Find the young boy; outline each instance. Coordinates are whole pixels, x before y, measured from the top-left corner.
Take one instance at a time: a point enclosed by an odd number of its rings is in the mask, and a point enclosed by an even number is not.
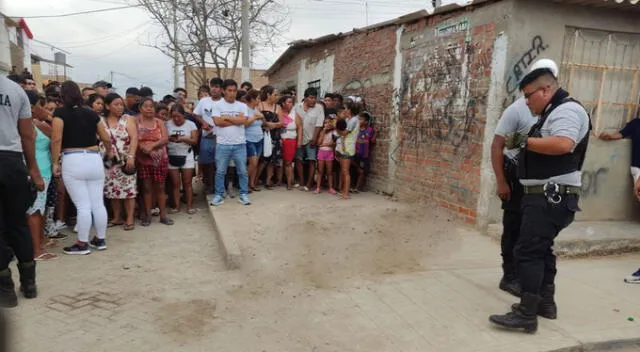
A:
[[[370,165],[370,151],[373,144],[375,144],[376,138],[376,132],[374,128],[370,126],[371,122],[371,115],[367,112],[363,112],[358,115],[360,128],[357,138],[356,147],[355,164],[358,169],[358,175],[356,187],[353,191],[354,193],[358,193],[363,190],[365,179],[368,174]]]

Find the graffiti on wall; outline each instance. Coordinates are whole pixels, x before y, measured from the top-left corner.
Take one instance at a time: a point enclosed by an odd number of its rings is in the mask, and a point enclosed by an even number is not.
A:
[[[402,146],[420,151],[420,145],[430,145],[453,148],[453,153],[449,153],[447,148],[432,148],[443,151],[440,156],[446,160],[454,155],[462,159],[473,151],[469,143],[481,133],[477,127],[476,114],[486,102],[486,91],[471,87],[471,82],[491,65],[491,50],[479,50],[479,43],[461,41],[453,44],[433,44],[425,46],[431,50],[414,50],[404,63],[401,96],[401,102],[403,119],[401,125],[403,132]]]
[[[537,35],[532,38],[529,48],[522,54],[517,54],[508,72],[508,75],[505,81],[507,94],[507,99],[506,104],[509,104],[515,101],[518,90],[518,83],[524,76],[529,68],[540,55],[540,54],[550,47],[546,44],[541,36]]]
[[[582,171],[582,196],[586,197],[590,196],[594,196],[598,194],[599,187],[603,184],[604,180],[604,176],[609,172],[609,168],[601,167],[596,170],[590,170]]]

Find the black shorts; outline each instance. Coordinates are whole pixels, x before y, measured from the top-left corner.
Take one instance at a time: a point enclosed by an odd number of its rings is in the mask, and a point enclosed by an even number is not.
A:
[[[365,172],[365,174],[369,172],[370,168],[370,159],[368,158],[366,158],[356,155],[354,160],[355,164],[357,167]]]

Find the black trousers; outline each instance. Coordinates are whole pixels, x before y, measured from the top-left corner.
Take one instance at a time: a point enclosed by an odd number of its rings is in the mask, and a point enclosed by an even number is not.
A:
[[[0,151],[0,270],[6,269],[15,254],[20,263],[33,262],[33,245],[30,231],[27,225],[26,212],[35,199],[28,181],[28,173],[21,153]]]
[[[522,214],[521,207],[521,203],[524,192],[523,187],[517,179],[509,171],[505,171],[508,177],[508,181],[511,191],[511,196],[509,200],[502,201],[503,217],[503,231],[501,239],[501,254],[503,261],[502,265],[505,278],[512,280],[517,279],[517,268],[515,260],[514,250],[520,233]]]
[[[519,238],[515,248],[515,256],[520,283],[524,292],[538,295],[542,284],[554,284],[556,273],[556,257],[553,252],[552,247],[555,239],[560,231],[572,223],[575,217],[575,212],[580,210],[578,206],[579,195],[571,194],[562,196],[562,200],[556,204],[550,203],[544,195],[524,195],[522,199],[522,219]]]

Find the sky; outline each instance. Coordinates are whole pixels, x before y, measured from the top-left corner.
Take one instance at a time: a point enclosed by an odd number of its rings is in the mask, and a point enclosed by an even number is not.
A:
[[[127,87],[144,85],[151,87],[158,98],[173,91],[173,72],[171,59],[148,45],[160,35],[161,30],[142,8],[133,8],[97,13],[55,18],[27,18],[31,16],[53,15],[114,7],[135,3],[135,0],[4,0],[4,8],[0,10],[10,17],[24,17],[36,40],[44,43],[32,42],[33,53],[53,60],[53,52],[62,49],[67,51],[67,63],[73,66],[69,74],[76,82],[91,83],[103,79],[113,83],[118,92],[122,93]],[[278,46],[255,55],[253,68],[266,69],[286,50],[288,43],[294,40],[315,38],[333,33],[343,32],[392,19],[402,15],[430,7],[431,0],[281,0],[289,8],[290,29],[283,33]]]

